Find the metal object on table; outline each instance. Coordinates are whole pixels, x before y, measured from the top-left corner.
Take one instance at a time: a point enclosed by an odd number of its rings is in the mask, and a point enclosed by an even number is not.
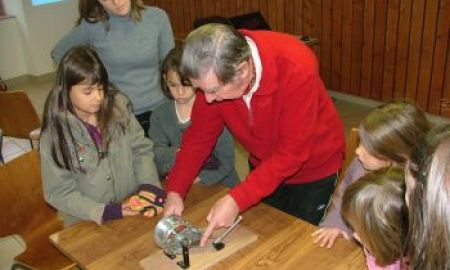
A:
[[[189,267],[189,248],[195,246],[199,245],[202,235],[202,231],[184,220],[180,216],[172,215],[167,217],[162,218],[155,227],[154,238],[156,245],[163,249],[163,251],[169,258],[174,259],[179,254],[183,254],[183,261],[178,262],[178,265],[184,269]]]
[[[225,246],[226,245],[222,242],[225,237],[242,221],[242,217],[243,216],[239,215],[230,227],[219,237],[214,240],[212,244],[213,244],[214,248],[218,251],[224,248]]]
[[[3,140],[3,136],[4,134],[2,129],[0,129],[0,165],[4,164],[4,160],[2,152]]]

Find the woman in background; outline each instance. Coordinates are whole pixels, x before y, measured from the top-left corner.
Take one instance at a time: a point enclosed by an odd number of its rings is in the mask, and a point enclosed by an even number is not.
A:
[[[174,46],[173,35],[169,19],[164,11],[155,7],[144,6],[141,0],[79,0],[79,7],[80,16],[77,22],[77,26],[58,43],[51,54],[54,61],[58,63],[66,51],[74,46],[81,45],[88,45],[96,50],[108,72],[110,82],[126,94],[132,103],[134,113],[147,135],[149,124],[149,119],[152,111],[165,100],[160,88],[160,65],[167,54]]]
[[[426,133],[429,129],[430,125],[423,111],[414,104],[406,101],[391,101],[380,106],[369,113],[363,120],[360,125],[359,130],[360,143],[355,152],[356,156],[346,170],[344,176],[331,200],[331,204],[323,221],[319,224],[320,228],[313,234],[316,243],[323,247],[331,248],[338,237],[342,236],[346,239],[350,239],[353,232],[345,223],[340,215],[342,196],[349,185],[355,182],[362,176],[369,172],[392,166],[404,168],[406,162],[418,139]]]

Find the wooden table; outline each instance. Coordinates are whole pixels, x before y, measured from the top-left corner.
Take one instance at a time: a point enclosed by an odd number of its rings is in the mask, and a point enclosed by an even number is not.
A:
[[[258,240],[222,261],[214,265],[213,269],[311,269],[317,270],[324,269],[366,269],[364,257],[360,247],[353,243],[342,239],[338,240],[332,249],[320,248],[314,243],[311,234],[315,231],[316,227],[261,203],[245,212],[242,224],[258,235]],[[92,222],[87,221],[78,223],[55,234],[50,237],[52,243],[65,254],[76,262],[82,268],[90,269],[127,270],[141,269],[139,262],[160,249],[153,242],[153,231],[158,219],[151,219],[141,216],[137,217],[129,217],[99,226]],[[186,209],[183,218],[196,226],[203,228],[207,225],[205,219],[210,208],[217,199],[226,194],[226,189],[220,186],[210,187],[203,187],[199,185],[194,185],[189,192],[185,205]]]

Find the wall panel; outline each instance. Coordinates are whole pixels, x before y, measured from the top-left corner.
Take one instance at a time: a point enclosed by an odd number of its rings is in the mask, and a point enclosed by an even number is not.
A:
[[[384,60],[383,78],[382,93],[382,100],[387,101],[393,99],[393,90],[394,84],[396,52],[397,38],[398,28],[399,8],[400,8],[399,4],[400,0],[392,0],[388,2],[387,12],[386,33]]]
[[[166,10],[171,20],[175,35],[179,38],[183,37],[192,29],[194,19],[216,15],[228,17],[258,11],[265,17],[272,29],[297,35],[308,35],[319,39],[321,43],[313,48],[320,63],[320,72],[327,87],[332,90],[382,101],[405,98],[415,101],[426,111],[444,116],[450,116],[450,52],[450,0],[294,0],[146,0],[147,4],[154,5]]]

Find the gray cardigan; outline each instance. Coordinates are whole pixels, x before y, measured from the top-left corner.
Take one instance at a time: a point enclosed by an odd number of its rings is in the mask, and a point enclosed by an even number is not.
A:
[[[155,155],[155,162],[160,175],[167,175],[175,161],[176,154],[181,144],[182,135],[191,122],[184,124],[179,123],[175,109],[174,101],[170,99],[153,111],[150,122],[149,136],[154,143],[153,148]],[[203,169],[199,174],[202,184],[209,185],[219,182],[227,186],[231,187],[240,182],[234,166],[235,165],[234,146],[232,137],[226,127],[219,137],[212,153],[220,162],[218,169],[213,170]]]
[[[357,181],[360,177],[364,176],[367,172],[362,166],[358,159],[354,158],[346,170],[344,177],[333,195],[331,201],[331,203],[328,209],[325,217],[318,227],[325,228],[323,227],[336,228],[345,231],[351,238],[353,230],[346,225],[341,216],[342,200],[345,191],[349,185]]]
[[[142,20],[136,23],[129,17],[122,17],[109,14],[109,32],[105,22],[89,23],[84,20],[58,43],[51,53],[53,60],[57,63],[69,49],[78,45],[88,45],[94,48],[108,71],[109,81],[126,94],[131,99],[135,115],[150,111],[152,111],[165,100],[160,88],[160,65],[167,54],[174,46],[174,41],[169,19],[164,11],[158,8],[147,6],[142,12]]]
[[[80,219],[87,220],[92,220],[100,224],[105,205],[111,203],[119,203],[137,190],[140,184],[146,183],[160,186],[156,168],[153,161],[152,143],[149,139],[144,137],[144,132],[127,106],[128,101],[123,95],[117,94],[115,98],[115,109],[117,113],[126,114],[128,123],[124,134],[118,125],[111,130],[113,134],[106,157],[99,161],[96,147],[85,126],[79,119],[69,112],[62,113],[59,117],[67,117],[68,124],[72,130],[75,142],[68,145],[69,149],[77,148],[79,155],[78,159],[85,172],[72,171],[58,167],[52,157],[51,150],[52,139],[47,131],[43,129],[40,140],[40,150],[44,195],[48,203],[55,207],[63,214],[66,224],[74,223]],[[73,151],[73,163],[77,168],[78,162]]]

